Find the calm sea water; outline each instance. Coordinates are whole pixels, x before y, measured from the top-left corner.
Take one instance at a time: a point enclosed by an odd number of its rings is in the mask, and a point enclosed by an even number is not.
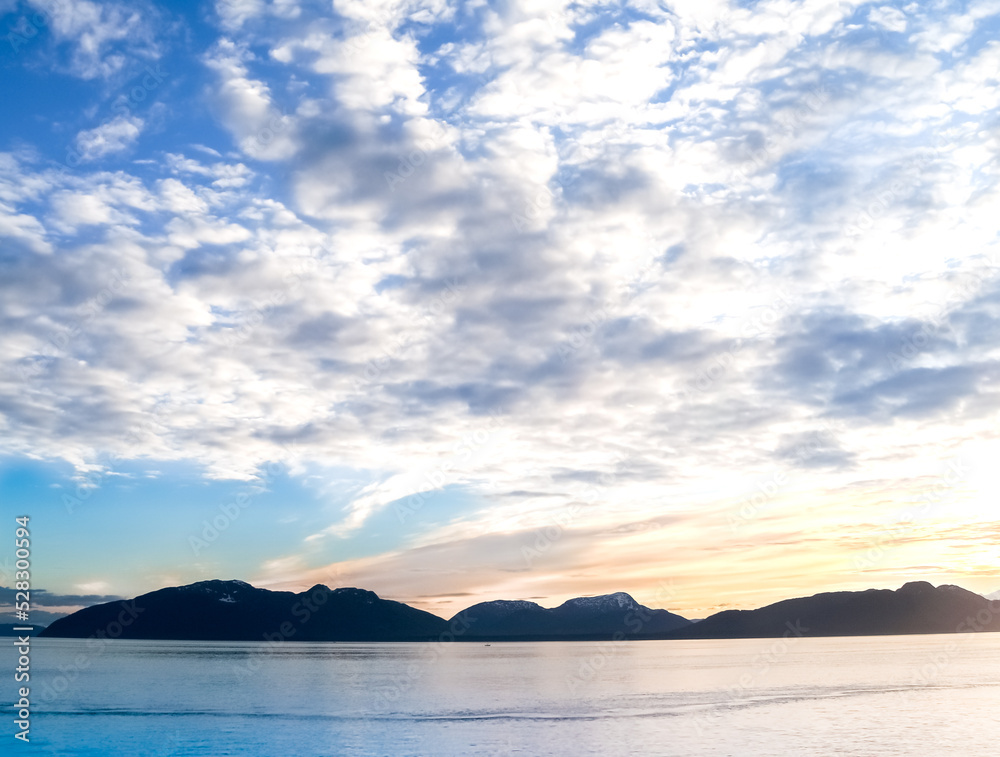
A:
[[[77,640],[35,639],[32,643],[32,742],[27,746],[13,739],[12,717],[5,717],[2,754],[119,755],[262,755],[309,757],[320,755],[440,756],[445,755],[903,755],[995,753],[1000,735],[1000,634],[816,639],[594,643],[394,644],[283,644],[115,641],[100,646]],[[15,702],[12,672],[3,673],[5,702]],[[15,666],[12,643],[2,657],[9,672]]]

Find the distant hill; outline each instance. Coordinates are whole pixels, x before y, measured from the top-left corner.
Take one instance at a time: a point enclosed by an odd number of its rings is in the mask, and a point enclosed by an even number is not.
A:
[[[181,587],[161,589],[125,602],[112,602],[83,609],[51,623],[41,635],[45,637],[87,637],[101,635],[127,639],[226,640],[260,641],[264,639],[303,641],[405,641],[435,639],[448,628],[441,618],[398,602],[381,599],[373,592],[352,588],[331,589],[319,584],[302,593],[278,592],[257,588],[241,581],[209,580]]]
[[[715,614],[698,623],[671,633],[670,639],[778,637],[785,635],[830,636],[948,633],[975,631],[1000,631],[1000,611],[994,611],[986,598],[952,585],[933,586],[926,582],[911,582],[895,591],[870,589],[865,591],[821,593],[810,597],[785,600],[756,610],[730,610]]]
[[[1000,601],[1000,590],[999,590],[987,595],[984,595],[986,599],[993,601]]]
[[[106,637],[130,639],[324,641],[413,641],[455,638],[460,641],[543,640],[680,639],[804,636],[872,635],[1000,631],[1000,611],[986,598],[952,585],[935,587],[925,582],[908,583],[899,589],[824,593],[809,597],[786,600],[754,610],[728,610],[694,623],[669,611],[646,608],[624,592],[572,599],[555,608],[547,609],[533,602],[501,600],[476,604],[456,614],[450,621],[361,589],[315,586],[302,593],[268,591],[237,580],[213,580],[155,591],[129,600],[94,605],[54,621],[38,635],[45,637]]]
[[[608,595],[572,599],[555,608],[547,609],[532,602],[503,600],[480,603],[458,613],[450,620],[450,625],[464,629],[463,640],[478,640],[612,639],[617,633],[619,638],[654,638],[690,624],[687,619],[664,610],[654,610],[641,605],[623,591]]]
[[[300,594],[259,589],[241,581],[209,580],[185,586],[159,590],[129,600],[95,605],[55,621],[40,635],[48,637],[88,637],[98,635],[129,639],[227,640],[258,641],[267,638],[298,641],[397,641],[453,638],[460,640],[511,639],[613,639],[617,632],[630,638],[657,637],[689,623],[686,619],[665,611],[646,608],[624,593],[573,599],[554,609],[546,609],[532,602],[504,601],[481,603],[461,612],[449,622],[431,614],[394,601],[383,600],[370,591],[351,588],[330,589],[320,584]]]

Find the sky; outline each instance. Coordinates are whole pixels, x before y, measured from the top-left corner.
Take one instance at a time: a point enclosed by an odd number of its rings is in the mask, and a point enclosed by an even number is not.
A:
[[[447,617],[482,599],[531,599],[550,607],[572,597],[626,591],[642,603],[694,617],[830,590],[896,587],[913,579],[989,593],[1000,588],[999,440],[1000,260],[997,213],[1000,176],[1000,0],[867,3],[854,0],[613,2],[391,0],[154,2],[0,1],[0,338],[0,499],[4,520],[30,516],[37,622],[97,601],[218,577],[275,589],[356,585]],[[0,586],[12,586],[12,549],[5,547]]]

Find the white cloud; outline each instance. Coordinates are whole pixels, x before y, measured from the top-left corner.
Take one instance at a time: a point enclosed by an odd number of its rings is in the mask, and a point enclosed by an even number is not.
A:
[[[245,61],[253,58],[243,47],[223,38],[205,58],[206,65],[216,73],[219,81],[218,89],[211,94],[222,121],[233,135],[242,151],[253,158],[265,160],[288,159],[299,149],[294,137],[294,120],[290,114],[284,113],[273,102],[270,89],[264,82],[249,77]]]
[[[92,129],[81,131],[77,136],[75,142],[80,162],[89,162],[97,160],[106,156],[122,152],[132,147],[140,135],[145,124],[142,118],[119,115],[110,121]]]
[[[64,227],[74,231],[78,226],[98,225],[105,225],[123,221],[125,217],[115,210],[112,206],[100,197],[90,194],[71,192],[57,193],[52,199],[52,206],[59,223]]]
[[[587,571],[591,553],[656,555],[655,536],[615,530],[666,518],[684,538],[726,527],[724,514],[750,482],[779,468],[800,480],[802,501],[849,499],[835,514],[850,519],[906,488],[865,488],[872,479],[911,481],[914,465],[994,433],[996,272],[975,262],[996,252],[997,146],[994,133],[997,46],[961,51],[947,68],[929,50],[938,27],[968,40],[982,17],[940,18],[883,7],[860,12],[874,26],[908,35],[908,50],[848,21],[861,3],[817,1],[733,8],[727,3],[646,3],[642,20],[598,4],[513,3],[456,14],[442,3],[336,3],[336,14],[310,18],[305,8],[236,2],[218,6],[227,33],[201,57],[213,81],[201,94],[236,147],[171,145],[128,174],[47,172],[8,156],[0,159],[0,231],[35,251],[63,250],[43,261],[26,256],[4,289],[0,397],[7,448],[94,466],[102,449],[160,460],[198,460],[213,477],[251,479],[261,463],[281,457],[297,470],[349,468],[367,481],[311,528],[310,548],[361,532],[399,499],[445,485],[469,497],[445,523],[409,519],[407,543],[387,563],[407,571],[421,558],[441,572],[460,559],[482,572],[565,509],[581,504],[556,561],[560,570]],[[133,148],[143,124],[123,117],[76,138],[87,161]],[[96,301],[118,267],[128,267],[128,284],[81,324],[80,303]],[[421,24],[454,18],[463,25],[438,49],[422,37]],[[306,569],[303,560],[278,558],[262,567],[269,580],[294,580]],[[506,432],[469,448],[499,407]],[[888,359],[916,333],[924,344],[898,366]],[[152,416],[154,431],[133,441],[127,429]],[[543,577],[490,579],[523,590]],[[367,581],[380,571],[374,558],[354,566]]]
[[[0,202],[0,237],[22,240],[30,250],[39,253],[50,253],[52,249],[51,245],[45,238],[46,232],[44,227],[35,217],[25,214],[18,214],[12,207]]]
[[[86,594],[106,594],[110,589],[111,585],[108,581],[99,580],[90,582],[75,584],[75,587],[80,591]]]
[[[82,79],[111,78],[124,71],[131,60],[136,58],[146,61],[159,58],[160,50],[155,37],[155,28],[159,20],[155,7],[145,2],[127,4],[112,2],[95,3],[90,0],[31,0],[31,5],[39,11],[58,42],[66,44],[72,49],[68,72]]]
[[[251,232],[238,224],[228,223],[219,219],[197,220],[184,220],[176,218],[167,224],[170,243],[182,248],[196,248],[204,244],[217,245],[226,245],[243,241],[251,237]],[[174,187],[173,197],[168,195],[166,199],[183,204],[188,195],[182,199]],[[199,210],[205,206],[187,201],[188,206]]]
[[[175,179],[166,179],[160,182],[160,193],[163,199],[165,207],[172,212],[182,215],[193,213],[198,214],[208,213],[208,204],[191,189]]]
[[[300,3],[295,0],[215,0],[215,9],[221,20],[224,28],[230,31],[236,31],[249,22],[266,18],[291,19],[298,18],[301,13]]]
[[[654,96],[672,83],[673,75],[668,63],[673,57],[675,30],[670,23],[641,22],[630,25],[628,29],[610,28],[589,42],[580,56],[563,50],[564,35],[551,34],[540,47],[533,38],[518,39],[517,29],[531,22],[524,22],[489,42],[488,48],[480,53],[496,61],[499,66],[511,66],[493,82],[486,93],[477,100],[471,112],[478,116],[511,119],[528,116],[551,124],[598,123],[629,115],[630,109],[644,108]]]
[[[271,51],[272,58],[287,64],[300,55],[308,55],[313,58],[310,68],[317,73],[331,76],[333,93],[338,103],[349,110],[374,110],[390,107],[408,115],[418,115],[427,109],[420,99],[424,91],[417,65],[419,57],[414,38],[396,38],[386,26],[373,26],[369,31],[341,40],[316,32],[301,40],[287,40]]]
[[[869,22],[889,31],[898,32],[905,32],[907,27],[906,16],[897,8],[889,6],[883,6],[876,8],[872,8],[868,15]]]

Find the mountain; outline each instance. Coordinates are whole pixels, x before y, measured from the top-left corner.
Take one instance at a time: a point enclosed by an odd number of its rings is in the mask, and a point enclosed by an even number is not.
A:
[[[52,622],[40,635],[50,637],[102,637],[136,639],[348,641],[390,641],[427,640],[453,637],[459,640],[510,639],[611,639],[618,633],[627,638],[657,637],[689,624],[688,620],[663,610],[650,610],[625,593],[572,599],[551,610],[527,601],[500,601],[477,604],[457,614],[450,622],[401,603],[381,599],[373,592],[352,588],[329,589],[321,584],[299,594],[258,589],[242,581],[209,580],[181,587],[161,589],[129,600],[95,605]]]
[[[1000,612],[994,612],[986,598],[952,585],[933,586],[926,582],[910,582],[896,591],[871,589],[866,591],[821,593],[810,597],[785,600],[756,610],[728,610],[713,615],[700,622],[670,634],[671,639],[776,637],[796,635],[817,636],[881,635],[986,631],[1000,631]]]
[[[37,635],[49,637],[209,640],[282,641],[417,641],[455,638],[461,641],[514,640],[568,640],[741,638],[748,637],[872,635],[1000,631],[1000,612],[988,599],[955,586],[913,582],[899,589],[825,593],[786,600],[759,609],[723,611],[696,623],[667,611],[646,608],[624,592],[572,599],[550,610],[533,602],[503,600],[480,603],[459,612],[450,621],[358,588],[331,589],[319,584],[301,593],[270,591],[236,580],[212,580],[150,592],[130,600],[95,605],[54,621]]]
[[[987,595],[984,595],[986,599],[993,601],[1000,601],[1000,590],[999,590]]]
[[[607,595],[572,599],[555,608],[546,609],[532,602],[503,600],[480,603],[458,613],[449,622],[450,627],[462,629],[462,640],[496,640],[597,639],[628,638],[644,638],[661,637],[665,634],[691,624],[688,620],[664,610],[655,610],[642,606],[625,592]]]
[[[319,584],[300,594],[256,588],[242,581],[208,580],[181,587],[167,588],[139,596],[132,600],[107,603],[86,608],[51,623],[40,635],[47,637],[102,637],[133,639],[347,641],[407,641],[437,639],[447,628],[445,620],[398,602],[381,599],[372,592],[354,588],[332,589]]]

